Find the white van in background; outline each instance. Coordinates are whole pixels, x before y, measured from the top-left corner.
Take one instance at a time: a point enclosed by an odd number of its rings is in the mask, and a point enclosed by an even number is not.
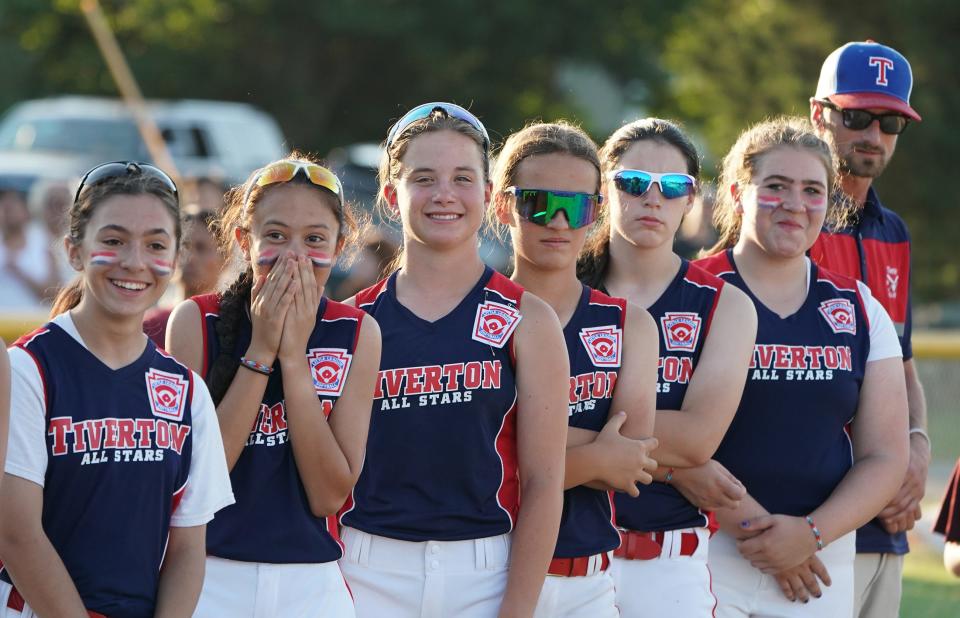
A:
[[[246,103],[196,100],[148,101],[146,107],[162,133],[181,175],[185,177],[217,177],[230,184],[241,182],[254,169],[285,154],[284,138],[276,121],[266,113]],[[149,155],[129,110],[120,99],[82,96],[64,96],[26,101],[14,105],[0,120],[0,155],[22,153],[54,153],[76,158],[78,174],[96,163],[115,160],[150,160]]]

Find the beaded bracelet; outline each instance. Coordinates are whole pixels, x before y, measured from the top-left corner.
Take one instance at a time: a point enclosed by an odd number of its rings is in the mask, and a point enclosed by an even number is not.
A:
[[[824,545],[821,533],[819,529],[816,525],[812,516],[808,515],[805,518],[805,519],[811,530],[816,540],[817,548],[818,551],[823,549]]]
[[[664,482],[665,484],[669,484],[672,480],[674,472],[675,472],[674,468],[669,468],[665,477]]]
[[[260,374],[269,376],[273,371],[272,367],[244,357],[241,357],[239,361],[240,365],[250,370]]]

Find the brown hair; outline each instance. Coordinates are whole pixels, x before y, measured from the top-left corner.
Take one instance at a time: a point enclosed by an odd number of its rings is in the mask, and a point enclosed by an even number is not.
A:
[[[122,176],[111,177],[91,185],[84,186],[66,214],[68,225],[68,238],[70,243],[76,246],[80,244],[85,236],[86,228],[99,205],[108,198],[117,195],[152,195],[158,198],[174,219],[175,244],[178,250],[182,231],[182,223],[178,197],[164,182],[155,177],[144,174],[129,173]],[[53,302],[50,314],[51,318],[70,310],[78,305],[82,297],[83,279],[82,275],[60,290]]]
[[[429,116],[412,122],[395,136],[391,144],[384,141],[382,145],[384,151],[378,171],[378,180],[379,188],[377,202],[385,219],[394,219],[396,215],[384,197],[383,192],[386,185],[393,183],[399,176],[403,159],[413,139],[423,134],[447,130],[459,133],[469,138],[477,144],[482,156],[482,170],[484,182],[490,182],[489,155],[484,134],[467,122],[448,115],[442,108],[438,107],[431,112]],[[382,275],[392,272],[401,266],[405,254],[402,246],[394,258],[386,267]]]
[[[260,186],[256,185],[261,168],[254,171],[243,184],[230,189],[226,195],[226,207],[220,216],[218,224],[212,227],[218,234],[220,248],[224,255],[232,255],[235,239],[234,229],[249,230],[257,205],[264,195],[278,186],[293,183],[299,183],[314,187],[341,222],[337,242],[338,248],[355,246],[365,224],[359,220],[348,203],[341,204],[337,196],[327,189],[315,185],[300,172],[289,182]],[[238,360],[234,357],[237,335],[250,298],[253,282],[253,270],[248,266],[221,294],[216,332],[219,351],[208,370],[207,383],[214,402],[219,404],[233,380],[239,366]],[[282,160],[318,164],[318,160],[304,153],[294,151]]]
[[[644,118],[629,123],[616,130],[606,141],[600,150],[601,170],[604,176],[618,166],[624,153],[637,141],[652,140],[677,148],[687,164],[687,173],[697,179],[700,175],[700,158],[697,150],[692,141],[684,132],[680,124],[672,121],[658,118]],[[602,288],[609,268],[610,254],[610,238],[612,233],[608,211],[609,207],[601,211],[601,219],[588,240],[578,262],[577,274],[582,281],[591,287]]]
[[[800,117],[784,116],[760,122],[743,131],[723,160],[713,215],[713,220],[720,237],[714,245],[703,253],[711,256],[734,246],[739,239],[742,220],[730,188],[735,185],[744,186],[749,184],[762,157],[776,148],[787,147],[808,151],[820,159],[826,171],[828,197],[827,224],[834,227],[844,227],[851,211],[848,201],[833,197],[841,194],[838,189],[838,163],[834,152],[826,142],[817,136],[810,122]]]

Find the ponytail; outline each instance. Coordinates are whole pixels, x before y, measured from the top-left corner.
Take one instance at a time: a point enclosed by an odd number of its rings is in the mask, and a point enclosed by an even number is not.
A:
[[[76,307],[81,302],[83,285],[82,279],[77,278],[72,282],[62,288],[58,293],[53,303],[50,314],[51,319]]]
[[[601,222],[588,238],[577,262],[577,277],[586,285],[595,289],[602,290],[606,289],[604,283],[609,270],[610,258],[610,238],[611,230],[609,214],[606,214]]]
[[[218,355],[211,365],[208,371],[207,381],[211,396],[215,404],[219,405],[235,376],[240,363],[235,356],[236,339],[252,288],[253,280],[252,270],[248,269],[222,294],[220,302],[220,315],[215,329],[218,343]]]

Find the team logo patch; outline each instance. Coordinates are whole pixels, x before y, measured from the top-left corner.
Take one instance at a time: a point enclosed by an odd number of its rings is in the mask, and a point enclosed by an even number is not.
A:
[[[621,363],[622,337],[622,332],[620,328],[612,326],[599,326],[601,327],[582,328],[579,334],[581,340],[594,365],[598,367],[620,367]]]
[[[891,299],[897,299],[897,291],[899,280],[899,273],[897,267],[886,266],[885,279],[888,297]]]
[[[856,319],[853,304],[849,301],[845,299],[831,299],[820,304],[819,310],[832,330],[836,334],[856,334]]]
[[[472,339],[498,348],[502,348],[516,328],[522,316],[516,308],[491,301],[487,301],[478,306],[473,332]]]
[[[315,389],[317,395],[340,396],[344,386],[352,359],[352,355],[348,353],[343,349],[325,348],[309,349],[307,359],[310,367]]]
[[[701,319],[697,313],[683,312],[667,312],[660,318],[664,341],[667,351],[680,351],[695,352],[701,325]]]
[[[152,368],[145,375],[148,394],[153,415],[175,421],[182,421],[189,384],[188,380],[178,374],[169,373]]]

